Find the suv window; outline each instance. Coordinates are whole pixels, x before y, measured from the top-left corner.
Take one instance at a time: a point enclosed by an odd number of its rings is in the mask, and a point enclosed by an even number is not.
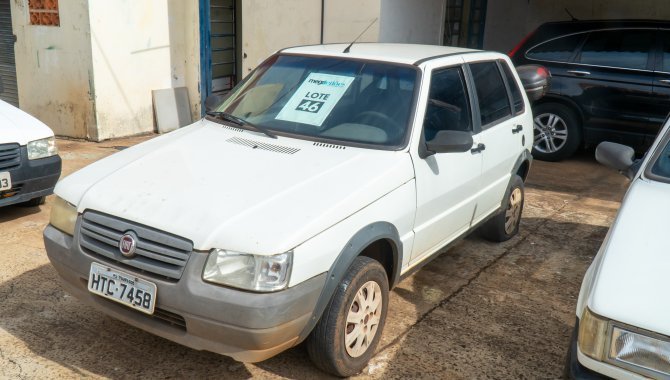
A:
[[[480,63],[471,63],[470,66],[474,81],[479,105],[482,127],[484,128],[488,125],[493,123],[512,114],[507,92],[501,75],[496,62],[482,62]]]
[[[571,35],[557,38],[541,44],[533,48],[527,52],[526,56],[530,59],[551,61],[562,62],[566,62],[570,61],[575,51],[585,36],[586,35],[582,33]]]
[[[436,133],[441,130],[449,130],[472,131],[472,126],[470,108],[465,82],[464,73],[460,67],[452,67],[454,68],[441,69],[434,71],[432,75],[427,106],[424,121],[424,137],[426,141],[432,140]]]
[[[581,51],[579,62],[592,65],[639,69],[646,69],[650,50],[652,44],[654,32],[653,30],[614,30],[610,31],[600,31],[590,33]]]
[[[524,103],[522,95],[516,80],[509,66],[505,61],[501,60],[500,63],[503,68],[503,70],[507,82],[511,92],[514,105],[514,111],[516,115],[521,114],[524,110]]]

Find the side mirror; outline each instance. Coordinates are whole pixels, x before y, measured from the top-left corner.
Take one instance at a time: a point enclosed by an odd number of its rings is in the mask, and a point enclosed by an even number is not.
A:
[[[543,66],[537,65],[523,65],[516,68],[525,91],[530,102],[534,102],[542,98],[548,92],[551,82],[551,75],[548,69]]]
[[[225,98],[225,97],[220,95],[214,94],[212,94],[207,97],[205,101],[205,110],[209,112],[210,111],[214,111],[222,102]]]
[[[636,173],[632,173],[631,168],[634,164],[634,155],[635,153],[633,148],[621,144],[610,142],[602,142],[596,147],[595,157],[598,162],[606,166],[616,170],[625,175],[630,179]]]
[[[442,130],[437,132],[433,139],[427,142],[426,143],[426,147],[429,153],[444,153],[467,152],[473,147],[473,140],[471,132],[448,130]]]

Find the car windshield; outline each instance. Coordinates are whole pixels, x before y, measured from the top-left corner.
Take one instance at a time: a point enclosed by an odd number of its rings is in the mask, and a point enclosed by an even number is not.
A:
[[[655,161],[651,167],[651,171],[652,177],[658,177],[654,179],[658,179],[666,182],[670,182],[670,141],[667,137],[665,140],[665,146],[659,152],[657,157]]]
[[[230,114],[251,124],[279,134],[283,133],[311,139],[363,144],[384,147],[401,147],[406,140],[414,93],[417,71],[413,67],[376,62],[324,57],[285,55],[276,55],[268,60],[232,91],[234,92],[214,111]]]

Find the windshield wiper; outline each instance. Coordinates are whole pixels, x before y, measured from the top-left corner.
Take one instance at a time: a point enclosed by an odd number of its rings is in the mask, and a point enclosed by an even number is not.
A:
[[[218,111],[207,111],[206,114],[210,116],[222,119],[236,124],[240,126],[247,127],[262,133],[276,140],[277,136],[266,129],[250,122],[226,112]]]

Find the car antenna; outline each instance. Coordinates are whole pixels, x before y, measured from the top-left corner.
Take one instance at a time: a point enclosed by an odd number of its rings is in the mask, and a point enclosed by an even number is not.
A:
[[[350,49],[355,42],[357,42],[360,37],[379,19],[377,18],[375,18],[363,31],[363,32],[359,34],[359,36],[354,39],[344,50],[343,53],[349,53],[350,51]]]
[[[566,13],[570,16],[572,20],[570,21],[579,21],[576,17],[575,18],[571,12],[570,12],[568,8],[564,8]]]

